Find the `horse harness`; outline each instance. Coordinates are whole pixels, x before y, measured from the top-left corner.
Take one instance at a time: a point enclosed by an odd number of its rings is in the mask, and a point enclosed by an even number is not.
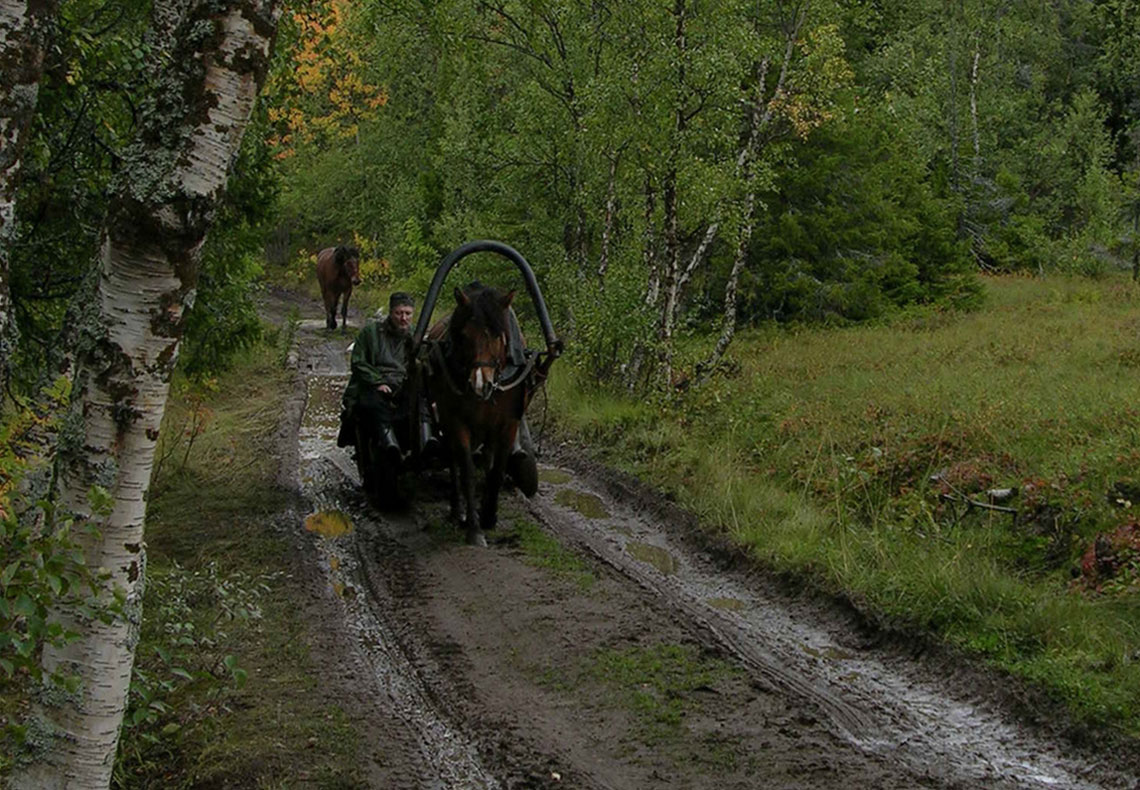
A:
[[[471,367],[494,367],[496,371],[496,378],[486,395],[481,396],[483,400],[490,400],[496,393],[510,391],[530,379],[540,353],[531,351],[525,352],[526,362],[510,380],[504,384],[498,374],[504,367],[497,361],[475,360]],[[433,373],[439,372],[452,393],[462,398],[467,392],[456,383],[443,352],[443,342],[431,342],[428,360],[430,369]]]

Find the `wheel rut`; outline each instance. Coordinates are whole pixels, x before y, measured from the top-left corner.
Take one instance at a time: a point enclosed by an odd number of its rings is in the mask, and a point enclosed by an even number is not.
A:
[[[350,454],[334,446],[340,396],[347,375],[343,339],[302,323],[298,341],[298,397],[305,402],[296,435],[295,482],[310,509],[297,528],[308,562],[338,615],[326,628],[348,644],[357,703],[363,709],[374,787],[479,788],[837,788],[1137,788],[1137,778],[1035,735],[988,702],[956,687],[919,660],[871,644],[851,619],[815,601],[790,597],[748,572],[728,568],[628,485],[570,457],[544,468],[538,496],[528,501],[512,491],[503,495],[503,523],[487,549],[472,549],[446,520],[442,479],[429,475],[420,480],[406,512],[378,513],[364,500]]]
[[[585,463],[547,474],[560,482],[546,486],[529,506],[532,513],[557,534],[598,558],[687,616],[747,666],[763,684],[800,699],[817,711],[836,736],[862,752],[893,760],[920,776],[956,787],[1019,788],[1068,788],[1137,787],[1136,777],[1068,753],[1063,745],[1041,740],[981,700],[947,690],[943,679],[909,657],[890,651],[867,649],[861,632],[849,622],[813,602],[794,599],[749,575],[727,569],[706,551],[687,540],[683,530],[668,527],[658,509],[644,506],[644,494]],[[608,508],[602,515],[575,506],[585,497],[597,499]]]

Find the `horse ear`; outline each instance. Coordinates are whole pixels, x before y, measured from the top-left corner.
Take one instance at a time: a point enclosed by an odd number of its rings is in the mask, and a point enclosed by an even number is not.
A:
[[[502,298],[501,308],[505,310],[509,308],[511,305],[515,296],[516,292],[513,288]]]
[[[457,304],[469,307],[470,305],[470,299],[459,287],[455,287],[454,293]]]

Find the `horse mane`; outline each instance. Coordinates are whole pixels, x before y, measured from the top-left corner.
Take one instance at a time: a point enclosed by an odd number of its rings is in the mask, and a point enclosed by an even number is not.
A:
[[[337,266],[343,266],[345,262],[353,258],[359,259],[359,251],[356,247],[340,245],[336,247],[334,255]]]
[[[473,322],[476,326],[484,327],[493,334],[503,334],[508,331],[507,320],[507,311],[504,307],[505,294],[492,286],[485,286],[476,281],[463,288],[463,294],[469,299],[469,304],[460,303],[454,313],[449,327],[451,334],[457,334],[467,322]]]

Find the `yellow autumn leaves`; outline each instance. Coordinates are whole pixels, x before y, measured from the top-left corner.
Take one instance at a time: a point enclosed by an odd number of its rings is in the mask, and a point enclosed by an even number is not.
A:
[[[325,0],[314,4],[305,11],[294,12],[289,19],[293,28],[292,55],[270,79],[269,93],[276,95],[267,115],[274,129],[268,140],[279,159],[292,156],[298,144],[356,136],[361,122],[372,119],[389,100],[386,87],[373,84],[367,79],[367,66],[358,54],[365,49],[359,27],[353,24],[351,5],[345,0]]]

